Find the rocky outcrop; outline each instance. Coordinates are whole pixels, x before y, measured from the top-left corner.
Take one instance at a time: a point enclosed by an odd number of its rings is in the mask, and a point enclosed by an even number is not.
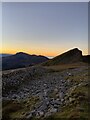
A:
[[[64,64],[68,64],[77,62],[81,62],[82,60],[82,51],[77,48],[70,50],[58,56],[57,56],[51,60],[48,61],[43,64],[44,65],[53,65]]]

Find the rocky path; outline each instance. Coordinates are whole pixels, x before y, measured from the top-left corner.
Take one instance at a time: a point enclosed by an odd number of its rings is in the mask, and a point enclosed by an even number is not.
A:
[[[35,67],[37,68],[32,67],[32,68],[25,69],[14,71],[7,73],[8,72],[3,73],[3,100],[16,100],[20,102],[21,101],[26,101],[32,98],[36,98],[36,100],[33,107],[31,107],[26,113],[25,110],[23,114],[25,118],[30,118],[34,116],[38,117],[37,118],[50,116],[51,115],[61,110],[61,107],[66,103],[65,98],[69,93],[69,90],[74,88],[82,84],[83,83],[86,83],[86,81],[84,82],[84,78],[80,83],[78,82],[72,81],[71,77],[72,79],[73,75],[74,77],[78,74],[83,72],[84,73],[83,71],[87,70],[87,67],[76,68],[74,69],[69,69],[61,71],[55,72],[51,70],[48,70],[42,67]],[[29,104],[28,107],[30,107]],[[84,74],[83,75],[84,77]]]

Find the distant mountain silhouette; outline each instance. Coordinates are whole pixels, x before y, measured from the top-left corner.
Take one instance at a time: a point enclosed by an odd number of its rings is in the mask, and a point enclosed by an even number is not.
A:
[[[0,54],[0,57],[4,57],[11,56],[13,54]]]
[[[2,70],[14,69],[19,68],[26,67],[41,63],[46,61],[49,59],[47,57],[39,55],[40,56],[34,55],[30,55],[26,53],[20,52],[18,53],[15,54],[15,55],[4,57],[2,57]]]
[[[51,65],[55,65],[64,64],[68,64],[78,62],[87,62],[88,63],[89,62],[88,58],[89,60],[90,56],[82,56],[82,51],[77,48],[73,48],[75,49],[72,49],[62,54],[57,56],[50,60],[42,64],[47,66]]]
[[[43,63],[40,65],[48,66],[52,65],[67,64],[73,63],[80,62],[90,63],[90,55],[84,56],[82,55],[82,51],[77,48],[73,48],[75,49],[72,49],[62,54],[57,56],[52,59],[50,59],[44,56],[38,55],[40,56],[34,55],[30,55],[26,53],[21,52],[17,53],[14,55],[9,56],[5,57],[2,57],[2,70],[6,70],[19,68],[26,67],[34,65],[41,63]]]

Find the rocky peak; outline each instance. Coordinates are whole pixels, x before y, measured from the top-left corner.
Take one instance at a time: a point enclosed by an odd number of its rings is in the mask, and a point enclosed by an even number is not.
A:
[[[81,62],[82,60],[82,51],[77,48],[73,48],[75,49],[72,49],[62,54],[57,56],[51,60],[50,59],[48,63],[48,61],[44,64],[49,65],[53,65],[64,64],[68,64],[76,62]]]

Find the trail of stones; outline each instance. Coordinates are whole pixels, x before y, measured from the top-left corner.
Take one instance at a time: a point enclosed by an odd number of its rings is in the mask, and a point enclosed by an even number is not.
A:
[[[3,99],[20,100],[24,100],[33,96],[33,97],[37,97],[39,98],[39,102],[37,102],[32,110],[25,113],[26,118],[31,118],[32,116],[41,117],[45,117],[49,116],[53,113],[55,113],[61,110],[62,109],[60,109],[63,104],[65,95],[67,94],[68,90],[74,86],[75,86],[75,84],[68,80],[65,80],[64,77],[71,76],[79,72],[77,70],[82,71],[82,69],[74,69],[66,70],[63,72],[52,72],[48,71],[44,68],[31,68],[33,69],[29,69],[22,71],[15,71],[11,73],[3,75]],[[12,89],[8,89],[7,86],[10,87],[12,86]],[[8,91],[6,89],[7,87]],[[84,67],[83,69],[85,69]]]

